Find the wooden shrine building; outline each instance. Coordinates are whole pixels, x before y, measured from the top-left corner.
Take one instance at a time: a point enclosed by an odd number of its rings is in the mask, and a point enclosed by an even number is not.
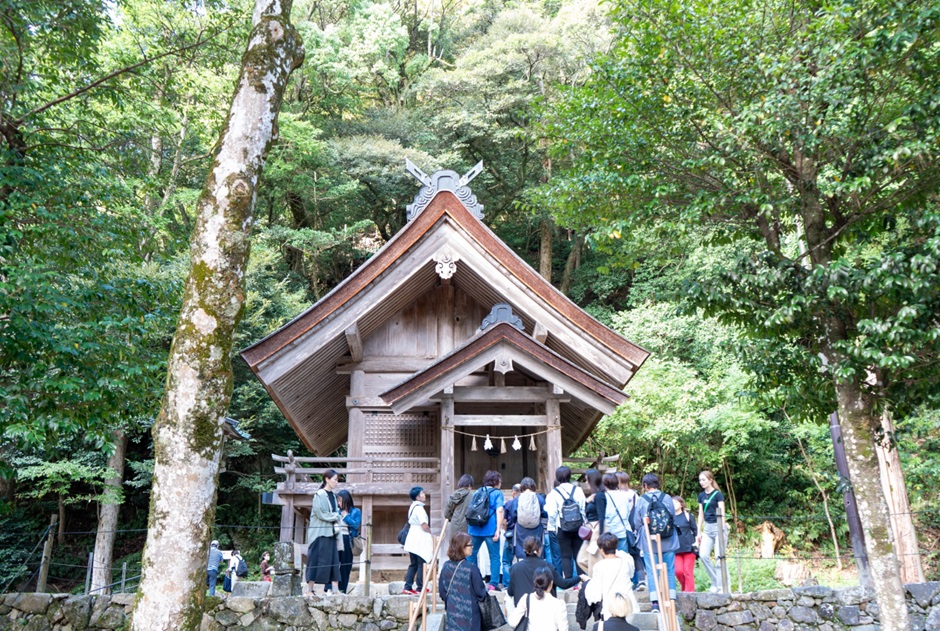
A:
[[[525,476],[533,477],[541,489],[550,491],[556,466],[585,440],[600,418],[626,400],[623,388],[649,355],[584,312],[518,257],[482,222],[483,208],[467,186],[481,165],[462,177],[450,170],[428,176],[409,163],[408,169],[423,185],[407,212],[408,223],[358,270],[293,321],[240,353],[316,459],[274,456],[284,477],[273,497],[282,507],[281,540],[303,543],[312,494],[320,484],[307,476],[331,465],[341,473],[363,515],[363,523],[373,522],[373,570],[407,566],[395,536],[405,519],[409,490],[416,484],[426,488],[433,532],[439,532],[443,506],[461,474],[470,473],[478,486],[486,470],[499,470],[507,488]],[[346,458],[324,458],[347,444]]]

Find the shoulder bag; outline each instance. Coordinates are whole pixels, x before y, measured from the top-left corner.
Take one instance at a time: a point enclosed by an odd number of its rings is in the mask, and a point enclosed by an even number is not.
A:
[[[483,631],[491,631],[500,627],[506,625],[506,619],[496,599],[487,593],[486,597],[479,604],[482,622],[482,627]]]

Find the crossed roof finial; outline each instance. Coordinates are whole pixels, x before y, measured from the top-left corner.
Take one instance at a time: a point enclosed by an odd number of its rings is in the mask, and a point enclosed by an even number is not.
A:
[[[405,163],[406,170],[423,185],[411,204],[406,207],[407,220],[411,220],[421,212],[438,192],[444,190],[452,192],[478,219],[483,219],[484,206],[478,203],[476,198],[467,185],[483,170],[483,162],[479,162],[464,175],[460,176],[453,170],[440,170],[431,175],[427,174],[406,158]]]

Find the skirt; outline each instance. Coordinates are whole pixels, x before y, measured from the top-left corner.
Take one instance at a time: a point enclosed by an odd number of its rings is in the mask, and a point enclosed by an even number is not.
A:
[[[339,557],[335,537],[317,537],[310,545],[308,549],[308,557],[306,571],[306,581],[324,585],[339,581],[340,575]]]

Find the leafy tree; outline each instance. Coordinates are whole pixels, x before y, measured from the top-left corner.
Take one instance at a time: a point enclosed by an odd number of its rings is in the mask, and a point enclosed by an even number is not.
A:
[[[551,116],[558,158],[571,159],[571,169],[549,189],[567,221],[598,226],[609,237],[628,237],[635,228],[654,224],[667,244],[706,224],[720,240],[733,242],[738,253],[718,264],[721,282],[690,283],[688,293],[710,313],[740,325],[766,347],[798,349],[801,363],[764,364],[766,380],[782,384],[796,375],[789,402],[809,417],[838,406],[885,628],[906,629],[908,622],[873,446],[879,431],[881,408],[889,402],[901,411],[937,391],[934,363],[938,349],[940,222],[935,203],[940,167],[936,154],[940,100],[937,7],[930,3],[835,2],[806,9],[785,1],[673,4],[621,1],[614,6],[621,37],[610,57],[599,60],[594,77]],[[823,371],[832,387],[813,389],[819,371]]]

